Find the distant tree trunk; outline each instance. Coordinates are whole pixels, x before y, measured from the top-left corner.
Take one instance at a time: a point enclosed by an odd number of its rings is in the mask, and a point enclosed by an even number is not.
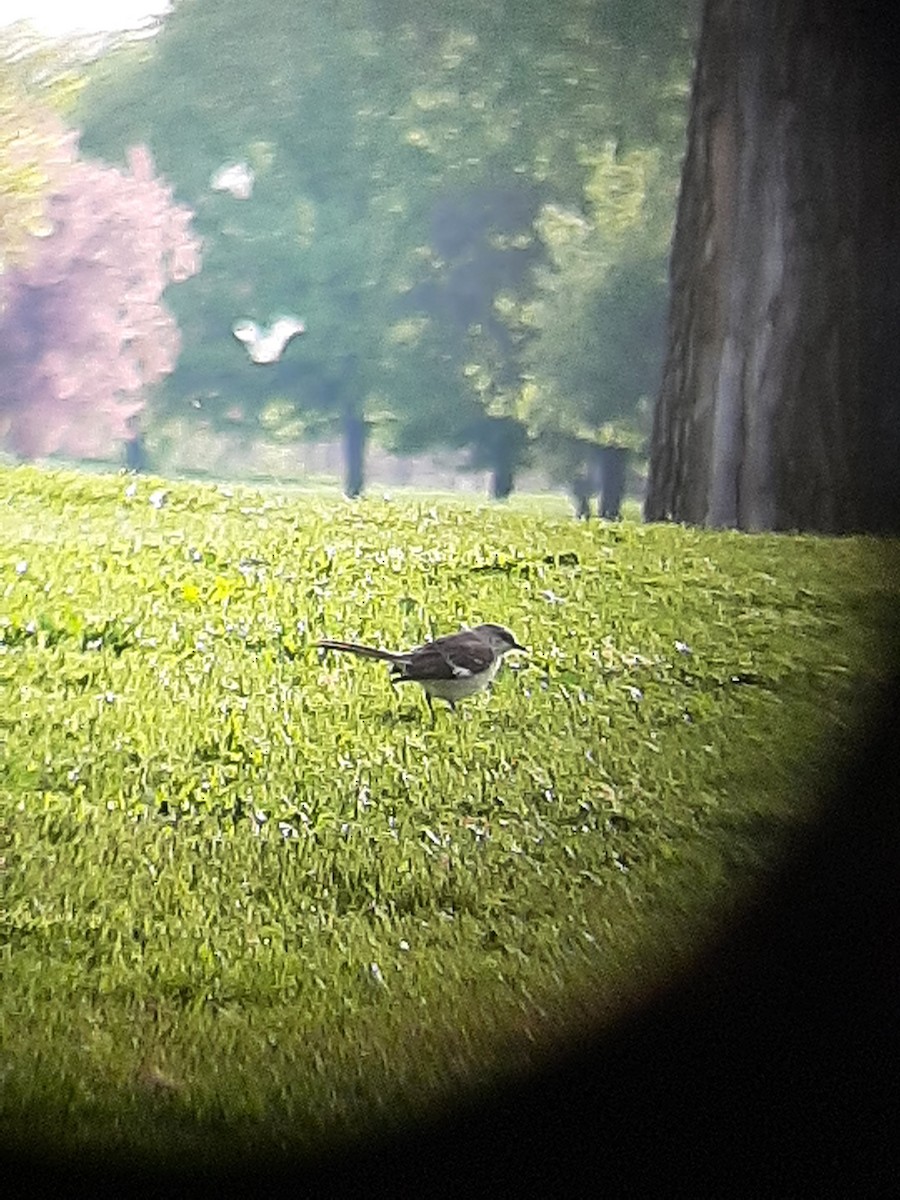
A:
[[[706,0],[672,257],[667,358],[655,415],[645,517],[751,530],[798,529],[831,533],[897,530],[900,493],[900,247],[897,188],[900,163],[900,104],[890,68],[890,12],[834,0]]]
[[[472,464],[481,469],[488,469],[491,474],[490,491],[493,499],[502,500],[508,498],[514,488],[516,474],[524,462],[527,451],[527,432],[524,425],[515,418],[507,417],[485,417],[471,429],[472,445]]]
[[[143,435],[139,432],[124,442],[124,461],[126,469],[140,473],[146,473],[149,468],[149,460]]]
[[[365,453],[368,431],[366,420],[348,403],[344,409],[342,423],[344,466],[344,493],[352,499],[362,494],[364,484]]]
[[[514,489],[515,476],[513,456],[509,449],[505,449],[501,444],[498,448],[491,471],[491,497],[496,500],[503,500],[508,498]]]
[[[576,519],[589,520],[591,515],[590,500],[592,492],[591,482],[585,474],[578,474],[571,480],[570,490],[574,504]]]
[[[621,503],[624,495],[628,457],[628,449],[623,447],[606,446],[600,448],[601,461],[600,492],[598,510],[601,518],[616,520],[621,517]]]

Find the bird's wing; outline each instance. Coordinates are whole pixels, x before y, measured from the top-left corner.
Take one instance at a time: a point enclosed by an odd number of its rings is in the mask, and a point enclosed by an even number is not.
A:
[[[405,673],[408,678],[421,679],[459,679],[478,674],[489,668],[494,660],[494,655],[489,645],[476,637],[461,640],[459,635],[450,635],[436,639],[412,653]]]
[[[275,320],[271,328],[270,333],[277,336],[291,337],[297,334],[305,332],[305,324],[302,319],[291,316],[284,316]]]
[[[210,187],[216,191],[229,191],[235,198],[246,199],[251,195],[255,176],[253,170],[244,162],[224,165],[211,176]]]
[[[302,322],[291,318],[284,318],[276,321],[266,336],[266,341],[270,342],[276,357],[280,356],[289,342],[294,338],[305,331],[305,327]]]
[[[451,680],[458,677],[451,665],[435,643],[429,643],[409,652],[405,662],[397,663],[396,670],[402,680],[422,681],[433,680]]]

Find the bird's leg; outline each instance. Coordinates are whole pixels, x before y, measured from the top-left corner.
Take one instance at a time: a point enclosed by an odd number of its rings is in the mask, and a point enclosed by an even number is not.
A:
[[[431,696],[426,691],[425,697],[430,713],[433,726],[437,723]]]

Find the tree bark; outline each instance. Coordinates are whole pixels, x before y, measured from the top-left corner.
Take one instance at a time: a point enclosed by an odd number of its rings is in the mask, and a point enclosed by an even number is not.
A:
[[[654,422],[645,515],[648,520],[669,520],[749,530],[805,530],[829,533],[897,530],[900,493],[900,336],[900,251],[895,183],[900,165],[898,102],[873,5],[820,0],[706,0],[698,55],[672,258],[667,356]]]

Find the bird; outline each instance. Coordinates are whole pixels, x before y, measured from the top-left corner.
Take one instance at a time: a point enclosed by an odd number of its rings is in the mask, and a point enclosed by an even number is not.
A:
[[[251,196],[255,179],[255,175],[251,167],[245,161],[223,165],[210,177],[210,188],[215,191],[228,191],[235,199],[246,200]]]
[[[256,364],[266,365],[279,361],[289,341],[296,336],[305,332],[305,324],[301,319],[291,316],[282,316],[275,320],[270,329],[261,328],[251,321],[247,320],[237,321],[232,328],[233,336],[244,344],[251,359]]]
[[[488,686],[496,675],[504,656],[511,651],[526,651],[507,628],[496,624],[486,623],[458,633],[441,636],[407,651],[395,652],[357,643],[328,639],[320,640],[317,644],[320,649],[352,653],[360,657],[385,661],[391,665],[392,682],[417,682],[422,686],[433,722],[435,718],[432,697],[445,700],[453,711],[459,700],[480,692]]]

